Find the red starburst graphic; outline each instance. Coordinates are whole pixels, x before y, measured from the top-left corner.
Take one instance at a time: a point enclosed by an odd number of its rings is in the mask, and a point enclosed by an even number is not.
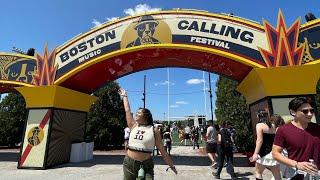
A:
[[[42,56],[41,56],[37,53],[36,57],[37,63],[37,73],[33,75],[34,82],[36,86],[44,86],[53,85],[56,73],[57,67],[58,66],[54,66],[54,61],[56,53],[56,49],[53,50],[49,56],[48,53],[48,44],[46,44],[43,58]]]
[[[299,27],[300,23],[300,18],[295,21],[291,27],[287,29],[281,10],[279,10],[277,28],[272,27],[269,23],[263,20],[267,38],[268,40],[270,51],[265,50],[259,47],[259,50],[268,68],[269,67],[290,66],[297,65],[301,65],[302,59],[305,45],[303,44],[299,47],[297,46],[298,42]]]

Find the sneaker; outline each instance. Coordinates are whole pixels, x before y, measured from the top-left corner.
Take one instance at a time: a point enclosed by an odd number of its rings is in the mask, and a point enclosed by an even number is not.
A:
[[[218,162],[211,162],[213,163],[209,166],[213,167],[216,167],[217,163]]]
[[[212,173],[215,178],[216,179],[220,179],[220,175],[217,174],[213,172],[214,173]]]
[[[239,178],[236,176],[232,177],[231,176],[231,180],[237,180]]]

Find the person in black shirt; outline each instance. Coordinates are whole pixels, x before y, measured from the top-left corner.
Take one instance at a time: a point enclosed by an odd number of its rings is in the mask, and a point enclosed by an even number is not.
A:
[[[164,146],[168,153],[170,155],[172,140],[172,136],[170,130],[170,126],[169,126],[165,128],[165,132],[163,134],[163,138]]]
[[[218,144],[217,148],[218,156],[218,169],[214,176],[216,179],[220,179],[220,174],[222,170],[224,162],[225,156],[227,159],[227,169],[226,167],[227,172],[231,175],[231,179],[233,180],[238,178],[234,172],[233,161],[233,153],[232,149],[233,141],[230,133],[226,127],[226,123],[222,121],[219,125],[220,129],[220,130],[218,134]]]

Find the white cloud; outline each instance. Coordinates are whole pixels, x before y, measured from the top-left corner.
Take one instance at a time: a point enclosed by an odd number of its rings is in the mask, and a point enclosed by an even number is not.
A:
[[[188,102],[182,101],[176,101],[176,104],[190,104]]]
[[[206,82],[202,79],[189,79],[189,81],[188,79],[186,83],[189,84],[198,84]]]
[[[93,19],[92,22],[94,25],[94,27],[97,27],[102,25],[103,24],[95,19]]]
[[[166,87],[169,83],[168,81],[163,81],[165,82],[157,82],[153,84],[156,86],[162,86],[166,85]],[[169,84],[171,85],[175,85],[175,83],[171,83]]]
[[[114,21],[120,18],[118,17],[113,17],[111,18],[106,18],[107,22]]]
[[[127,15],[132,15],[144,13],[149,12],[159,11],[162,9],[160,8],[153,8],[150,6],[146,4],[139,4],[137,5],[133,8],[129,8],[124,10],[123,12]],[[102,25],[104,23],[102,23],[96,19],[93,19],[92,22],[94,25],[94,27],[97,27]],[[119,17],[113,17],[109,18],[105,18],[107,22],[113,21],[119,19]]]
[[[103,24],[99,21],[95,19],[93,19],[92,22],[94,25],[94,27],[98,27],[102,25]],[[114,21],[120,18],[118,17],[113,17],[111,18],[105,18],[107,22]]]
[[[128,15],[132,15],[144,13],[149,12],[159,11],[162,9],[160,8],[153,8],[146,4],[138,4],[138,6],[137,4],[133,10],[132,8],[126,9],[125,8],[124,13]]]
[[[171,105],[170,108],[176,108],[180,106],[177,105]]]

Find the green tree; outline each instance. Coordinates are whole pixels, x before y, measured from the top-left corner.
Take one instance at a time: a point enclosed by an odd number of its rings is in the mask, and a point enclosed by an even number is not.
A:
[[[10,146],[15,146],[15,144],[20,142],[22,141],[22,137],[25,124],[26,116],[27,113],[25,101],[22,95],[18,93],[9,93],[3,100],[0,104],[0,144],[5,146],[9,145]]]
[[[220,76],[217,82],[217,86],[216,97],[217,95],[216,104],[216,108],[215,113],[218,123],[222,121],[226,121],[227,120],[231,122],[236,130],[236,136],[238,145],[242,151],[247,147],[253,143],[253,138],[251,121],[249,108],[244,97],[237,91],[235,90],[239,83],[233,80]]]
[[[126,125],[125,114],[122,102],[119,95],[118,96],[119,84],[116,82],[112,82],[95,92],[94,95],[98,97],[97,101],[92,106],[90,111],[88,114],[88,119],[86,137],[89,140],[93,140],[95,144],[95,149],[105,149],[114,148],[123,144],[123,132]]]

